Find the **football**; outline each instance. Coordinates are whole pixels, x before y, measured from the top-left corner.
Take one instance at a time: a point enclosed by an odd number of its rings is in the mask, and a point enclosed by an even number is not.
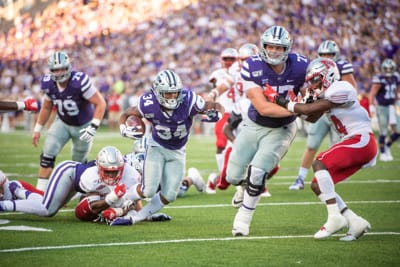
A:
[[[142,131],[143,135],[145,132],[145,124],[142,119],[136,116],[132,115],[126,119],[125,124],[128,127],[134,127],[138,128],[135,130],[139,131]]]

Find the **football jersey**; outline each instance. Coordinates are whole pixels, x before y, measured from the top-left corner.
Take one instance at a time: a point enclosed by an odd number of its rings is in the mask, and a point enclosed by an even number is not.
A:
[[[395,75],[388,77],[382,74],[378,74],[380,75],[374,75],[372,81],[373,84],[379,84],[381,85],[375,97],[376,101],[377,101],[378,105],[385,106],[394,105],[396,96],[396,91],[400,84],[399,76]]]
[[[268,84],[280,95],[286,98],[288,96],[288,92],[291,91],[297,96],[305,81],[306,69],[309,63],[308,59],[298,54],[290,53],[288,57],[284,71],[280,74],[277,74],[258,54],[247,59],[244,63],[241,70],[241,75],[244,80],[252,83],[248,83],[244,82],[243,87],[245,94],[249,88],[254,87],[254,83],[264,89],[266,84]],[[290,123],[296,119],[295,115],[282,118],[274,118],[260,115],[253,105],[251,104],[248,111],[248,115],[249,119],[260,125],[273,128],[281,127]]]
[[[66,88],[61,91],[57,88],[57,84],[50,78],[50,74],[44,75],[41,80],[41,89],[45,94],[46,99],[51,100],[56,108],[58,116],[62,121],[68,125],[75,126],[80,126],[85,124],[93,118],[94,106],[87,100],[94,95],[97,90],[95,86],[92,83],[89,77],[85,73],[81,72],[72,71]]]
[[[371,121],[367,112],[359,103],[357,93],[353,86],[346,81],[335,81],[324,93],[323,98],[340,105],[331,109],[327,114],[328,118],[331,120],[333,125],[340,136],[342,138],[362,133],[372,133],[371,125]]]
[[[234,93],[233,88],[229,88],[228,90],[224,92],[219,96],[217,101],[224,107],[225,111],[225,113],[231,113],[233,108],[234,102]],[[227,69],[223,68],[214,71],[210,76],[209,80],[210,82],[215,81],[215,86],[219,86],[227,80],[232,80],[232,78]],[[237,63],[236,61],[231,67]]]
[[[79,192],[86,193],[97,193],[101,196],[104,196],[111,192],[114,188],[114,186],[110,186],[102,182],[99,175],[97,166],[92,164],[78,164],[76,174],[75,181],[75,185],[79,184]],[[122,177],[119,183],[125,184],[126,188],[127,189],[140,182],[140,175],[129,163],[125,163]]]
[[[182,93],[182,102],[176,109],[172,110],[164,111],[158,101],[156,97],[152,91],[144,93],[139,99],[138,109],[142,116],[152,124],[151,131],[151,138],[149,141],[149,145],[159,145],[168,149],[175,150],[184,147],[188,140],[188,138],[193,121],[193,117],[205,109],[205,100],[192,91],[183,88]]]

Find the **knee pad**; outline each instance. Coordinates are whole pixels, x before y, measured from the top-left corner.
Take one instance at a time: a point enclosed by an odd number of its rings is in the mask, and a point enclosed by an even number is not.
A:
[[[248,170],[247,181],[246,189],[247,193],[251,196],[257,196],[264,192],[265,186],[265,181],[268,174],[268,173],[264,172],[263,170],[253,166],[249,166]]]
[[[56,158],[55,156],[51,156],[46,154],[41,153],[40,158],[40,166],[44,168],[54,168],[54,166]]]

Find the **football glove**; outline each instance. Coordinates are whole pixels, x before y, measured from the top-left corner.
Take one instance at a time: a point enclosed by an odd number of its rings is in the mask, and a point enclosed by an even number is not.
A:
[[[147,217],[147,220],[150,221],[159,222],[164,221],[168,221],[172,219],[172,217],[166,214],[162,213],[157,213],[153,214]]]
[[[80,140],[88,143],[92,142],[93,139],[95,134],[96,134],[96,129],[97,131],[98,126],[92,123],[90,125],[85,128],[81,130],[80,131]]]
[[[220,119],[219,112],[215,110],[207,110],[205,113],[206,117],[201,120],[203,122],[216,122]]]
[[[110,206],[114,205],[119,199],[123,197],[123,196],[126,192],[126,188],[125,184],[117,184],[111,192],[107,194],[105,198],[105,202]]]
[[[265,89],[263,92],[264,96],[271,102],[286,108],[286,106],[289,101],[284,97],[280,95],[268,84],[266,84]]]
[[[32,112],[38,112],[38,103],[35,98],[29,97],[24,100],[24,106],[25,104],[24,110]]]
[[[140,128],[135,126],[133,127],[127,127],[126,125],[122,124],[120,126],[120,134],[124,137],[137,140],[143,137],[143,132]]]
[[[116,219],[116,218],[122,216],[124,212],[122,208],[109,208],[105,210],[104,209],[101,213],[101,215],[105,220],[112,221]]]

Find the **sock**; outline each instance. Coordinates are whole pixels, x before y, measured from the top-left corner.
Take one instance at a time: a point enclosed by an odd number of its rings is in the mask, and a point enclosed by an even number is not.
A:
[[[336,192],[336,201],[338,205],[339,209],[341,212],[345,209],[347,208],[347,207],[345,203],[341,197]]]
[[[347,208],[343,213],[342,215],[346,218],[348,222],[357,217],[357,213],[356,215],[352,210]]]
[[[244,196],[242,206],[244,209],[251,210],[255,210],[256,206],[259,201],[261,197],[261,195],[255,196],[250,196],[247,191],[246,189],[244,192]]]
[[[222,171],[223,167],[224,158],[224,154],[222,153],[218,154],[216,154],[216,160],[219,173]]]
[[[328,204],[326,205],[328,213],[328,217],[331,216],[335,216],[339,215],[339,216],[341,215],[337,203],[333,204]]]
[[[37,183],[36,188],[44,192],[46,191],[48,184],[48,180],[50,179],[44,178],[38,178],[38,179]]]
[[[161,201],[160,197],[160,193],[157,193],[157,194],[153,196],[151,200],[140,210],[134,218],[135,221],[141,221],[145,220],[148,216],[150,216],[159,211],[165,206]]]
[[[304,167],[300,167],[299,170],[298,174],[299,178],[300,178],[304,181],[307,176],[309,169]]]
[[[334,185],[331,177],[328,171],[326,170],[320,170],[316,172],[315,173],[315,177],[318,183],[319,188],[321,192],[322,193],[318,196],[321,200],[321,201],[325,202],[327,200],[336,198],[336,194],[334,189]]]

